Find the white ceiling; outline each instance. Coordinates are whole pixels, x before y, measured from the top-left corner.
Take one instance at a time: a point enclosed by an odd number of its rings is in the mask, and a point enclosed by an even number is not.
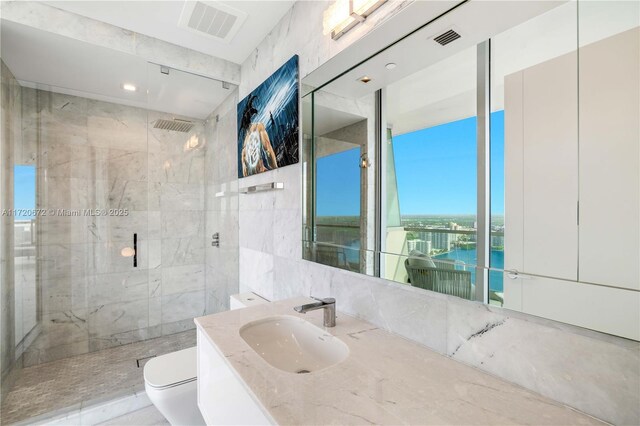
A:
[[[244,12],[249,15],[232,41],[228,44],[210,37],[194,33],[177,25],[185,1],[115,1],[46,1],[48,5],[165,41],[240,64],[244,61],[293,5],[294,0],[266,1],[213,1],[213,3],[221,3]]]
[[[315,105],[313,111],[316,123],[315,130],[315,136],[322,136],[337,130],[356,123],[364,119],[362,116],[348,113],[324,106],[320,105]],[[306,135],[311,135],[311,125],[312,121],[311,112],[311,108],[307,106],[308,107],[303,108],[303,115],[302,119],[303,127],[303,133]]]
[[[204,119],[232,92],[234,85],[227,89],[222,88],[222,82],[172,69],[168,75],[162,74],[158,65],[151,64],[138,57],[8,21],[1,20],[1,44],[2,58],[22,85],[83,97],[155,110],[193,118]],[[137,85],[137,92],[127,92],[121,86],[126,83]]]

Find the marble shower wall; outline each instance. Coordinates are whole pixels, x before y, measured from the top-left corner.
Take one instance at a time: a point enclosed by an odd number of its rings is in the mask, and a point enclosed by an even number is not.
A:
[[[640,424],[640,347],[638,343],[567,325],[414,288],[301,260],[302,166],[298,164],[240,180],[240,187],[276,181],[284,183],[284,190],[239,196],[240,291],[252,290],[268,299],[277,300],[299,295],[336,296],[339,311],[351,314],[424,345],[436,351],[615,424]],[[239,98],[245,96],[294,54],[299,54],[301,77],[305,76],[376,25],[361,28],[335,42],[322,31],[323,14],[330,2],[297,2],[242,65]],[[388,4],[373,15],[377,20],[396,12],[398,5]]]
[[[38,208],[47,211],[47,216],[38,217],[38,277],[40,285],[40,334],[24,353],[24,365],[31,365],[185,330],[193,327],[192,318],[205,313],[205,255],[203,233],[205,228],[204,141],[204,123],[197,124],[189,134],[156,129],[152,125],[159,118],[171,119],[174,115],[23,87],[23,128],[25,149],[31,149],[38,166]],[[134,232],[138,234],[138,267],[134,269],[131,257],[122,257],[121,249],[131,247]],[[82,209],[128,209],[128,215],[84,216]],[[193,149],[184,148],[186,141],[195,133],[203,143]]]
[[[205,241],[206,263],[206,304],[207,314],[229,310],[229,296],[238,293],[238,184],[236,165],[237,161],[236,126],[238,95],[236,89],[208,118],[205,125],[206,138],[205,169],[206,188],[205,207],[206,224]],[[213,233],[219,233],[219,248],[211,245]]]
[[[14,268],[14,218],[3,214],[0,218],[0,385],[0,402],[8,389],[19,366],[16,362],[15,341],[15,291]],[[14,208],[14,182],[13,178],[14,148],[16,144],[21,138],[21,106],[22,98],[19,84],[4,62],[0,59],[0,210],[10,209]]]

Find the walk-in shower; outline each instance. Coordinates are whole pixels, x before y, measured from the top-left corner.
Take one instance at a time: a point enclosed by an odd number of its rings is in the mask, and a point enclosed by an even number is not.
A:
[[[225,309],[229,294],[237,291],[237,270],[227,269],[214,280],[207,271],[212,265],[237,264],[237,228],[221,229],[222,223],[237,221],[237,197],[221,205],[210,198],[229,175],[219,169],[227,167],[224,143],[231,143],[227,153],[235,153],[233,142],[217,140],[219,126],[234,126],[233,108],[218,108],[222,105],[235,105],[235,85],[147,61],[144,57],[133,55],[2,20],[2,178],[1,183],[2,295],[2,422],[11,423],[121,394],[142,390],[142,366],[149,357],[194,345],[193,318]],[[207,243],[214,232],[223,232],[222,245],[216,249]]]

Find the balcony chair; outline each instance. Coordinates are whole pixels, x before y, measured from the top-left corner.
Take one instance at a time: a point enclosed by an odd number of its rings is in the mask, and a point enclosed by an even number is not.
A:
[[[319,242],[315,248],[315,258],[317,263],[335,267],[351,271],[352,270],[349,263],[344,249],[343,248],[330,245],[322,245]]]
[[[450,262],[435,260],[425,255],[417,257],[410,257],[405,260],[405,265],[409,279],[409,283],[413,286],[428,290],[472,300],[473,296],[471,278],[471,271],[455,270],[455,264]]]

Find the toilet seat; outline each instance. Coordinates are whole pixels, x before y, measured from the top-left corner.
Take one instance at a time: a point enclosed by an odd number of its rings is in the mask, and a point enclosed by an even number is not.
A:
[[[155,389],[165,389],[185,384],[197,380],[197,347],[193,347],[182,350],[166,354],[152,359],[147,362],[144,367],[144,379],[147,385]]]

